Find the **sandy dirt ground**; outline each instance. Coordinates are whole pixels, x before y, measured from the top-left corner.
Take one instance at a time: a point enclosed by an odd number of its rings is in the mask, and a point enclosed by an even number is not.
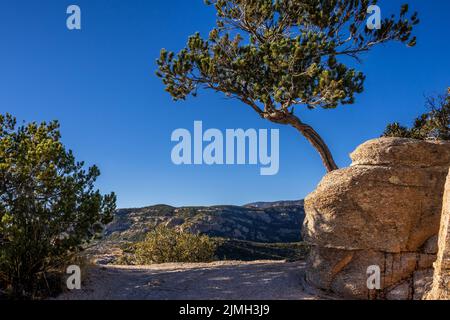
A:
[[[97,266],[90,269],[89,273],[80,290],[75,290],[63,294],[57,299],[66,300],[180,300],[186,299],[199,300],[304,300],[320,299],[317,293],[308,289],[303,280],[305,267],[303,262],[290,263],[277,261],[260,261],[246,262],[228,261],[221,262],[194,264],[185,264],[179,263],[144,266]]]

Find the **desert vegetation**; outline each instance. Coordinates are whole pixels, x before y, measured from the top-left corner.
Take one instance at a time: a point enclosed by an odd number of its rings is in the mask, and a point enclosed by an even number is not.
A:
[[[132,264],[143,265],[158,263],[181,262],[209,262],[214,260],[214,255],[216,248],[216,242],[206,235],[200,235],[183,232],[179,232],[173,229],[162,226],[158,226],[153,230],[148,233],[144,241],[135,244],[131,260]]]
[[[424,140],[430,139],[439,140],[450,140],[450,86],[446,94],[435,97],[428,97],[426,101],[426,107],[428,111],[417,118],[415,120],[412,127],[406,127],[397,122],[388,125],[383,135],[385,137],[397,137],[410,138]]]
[[[0,115],[0,293],[8,297],[29,299],[42,297],[51,294],[61,286],[61,276],[69,264],[74,263],[78,253],[86,243],[101,232],[103,225],[111,221],[115,206],[116,198],[114,194],[102,195],[95,189],[94,184],[101,171],[95,166],[85,169],[84,163],[76,161],[72,151],[66,149],[62,143],[58,122],[40,123],[33,122],[25,125],[17,126],[16,120],[11,114]]]

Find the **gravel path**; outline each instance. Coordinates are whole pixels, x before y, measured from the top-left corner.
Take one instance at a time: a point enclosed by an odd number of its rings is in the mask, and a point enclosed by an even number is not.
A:
[[[89,271],[89,275],[81,290],[64,293],[57,299],[68,300],[97,300],[101,299],[114,300],[181,300],[185,299],[200,300],[225,300],[229,299],[238,300],[307,300],[319,298],[313,293],[308,293],[303,283],[304,262],[289,263],[277,261],[260,261],[246,262],[228,261],[205,264],[185,264],[179,263],[132,267],[128,266],[118,266],[94,267]]]

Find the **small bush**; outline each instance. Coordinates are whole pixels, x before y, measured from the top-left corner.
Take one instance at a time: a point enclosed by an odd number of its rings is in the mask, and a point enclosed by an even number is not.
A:
[[[396,122],[388,125],[383,135],[385,137],[395,137],[410,138],[422,140],[426,140],[430,139],[437,140],[450,140],[450,89],[449,87],[447,94],[436,97],[429,97],[426,104],[429,111],[416,119],[412,128],[408,128]]]
[[[135,264],[142,265],[158,263],[183,262],[209,262],[213,260],[216,247],[216,243],[209,237],[205,235],[196,235],[188,233],[179,232],[170,228],[159,226],[147,234],[145,240],[135,245],[135,249],[133,261]]]

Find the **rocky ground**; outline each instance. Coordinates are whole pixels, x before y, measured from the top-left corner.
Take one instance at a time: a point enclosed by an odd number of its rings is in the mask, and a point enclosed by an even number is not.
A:
[[[270,203],[261,202],[240,206],[188,207],[177,208],[164,205],[160,205],[137,209],[123,209],[116,212],[115,219],[106,229],[105,237],[87,250],[87,257],[96,264],[84,271],[84,280],[82,290],[63,293],[58,299],[65,300],[92,300],[105,299],[148,300],[213,299],[259,300],[278,299],[318,299],[318,294],[304,286],[304,259],[309,249],[301,240],[300,232],[304,217],[303,201],[281,201]],[[210,263],[175,263],[145,266],[110,265],[122,261],[128,245],[141,240],[149,230],[160,225],[186,232],[207,234],[219,242],[216,256],[217,260],[229,260]]]
[[[204,300],[311,300],[326,298],[304,284],[304,270],[305,266],[303,262],[263,261],[244,262],[232,261],[223,262],[188,264],[179,263],[145,266],[100,266],[92,267],[89,271],[89,275],[83,285],[81,290],[63,293],[58,300],[97,300],[101,299],[116,300],[181,300],[185,299]]]

